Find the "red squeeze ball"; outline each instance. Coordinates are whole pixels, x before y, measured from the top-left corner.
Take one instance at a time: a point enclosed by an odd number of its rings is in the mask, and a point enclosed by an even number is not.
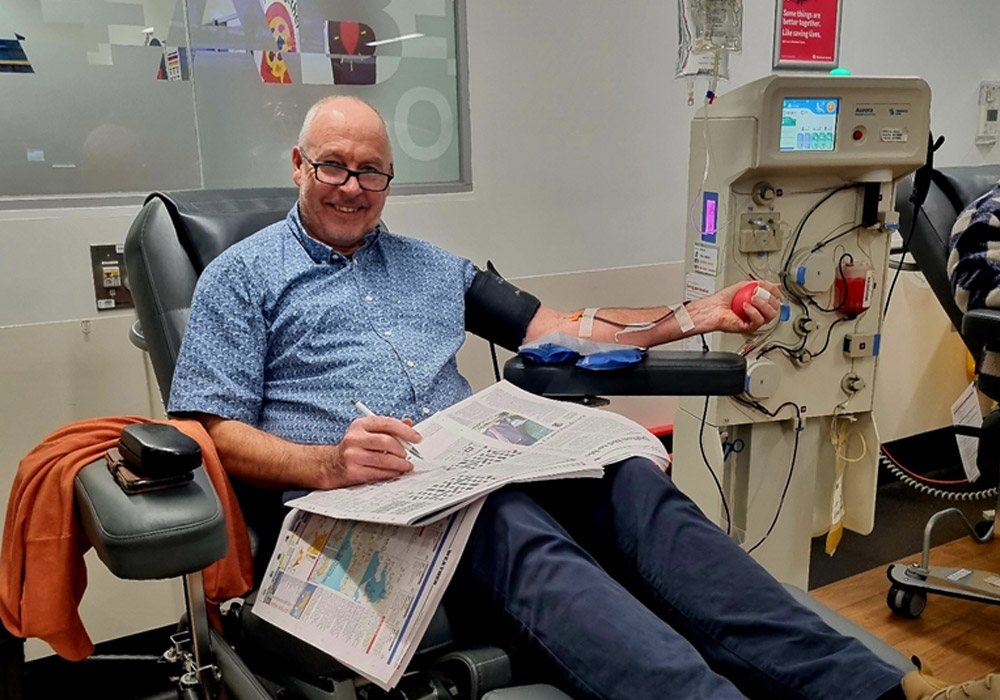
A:
[[[759,286],[759,282],[750,282],[737,291],[733,298],[731,306],[732,310],[739,318],[745,322],[749,322],[749,318],[743,308],[744,304],[752,304],[751,300],[754,293]]]

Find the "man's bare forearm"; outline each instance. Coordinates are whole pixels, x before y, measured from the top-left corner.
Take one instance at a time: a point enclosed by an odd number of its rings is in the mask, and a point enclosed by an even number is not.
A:
[[[600,308],[593,321],[591,333],[587,338],[596,342],[629,344],[650,347],[680,339],[688,335],[715,330],[710,317],[702,311],[701,304],[695,302],[690,305],[688,314],[695,327],[691,328],[683,327],[679,318],[675,317],[671,307],[639,308]],[[580,312],[562,312],[542,308],[533,320],[526,334],[526,342],[533,340],[555,331],[560,331],[572,335],[579,335],[582,321]],[[656,322],[654,326],[647,328],[642,326]]]
[[[334,478],[340,453],[336,446],[320,445],[304,445],[288,441],[238,421],[225,419],[213,415],[201,414],[196,417],[205,427],[215,444],[227,473],[231,476],[253,486],[264,488],[288,489],[293,488],[326,489],[337,487]]]
[[[781,289],[775,282],[758,281],[767,293],[758,299],[755,295],[742,309],[743,317],[736,314],[731,307],[737,292],[746,282],[733,284],[712,295],[691,301],[684,306],[635,309],[625,308],[598,308],[589,323],[589,334],[584,327],[587,311],[563,312],[541,306],[526,329],[525,342],[530,342],[556,331],[588,338],[595,341],[651,347],[693,335],[720,331],[750,334],[777,316]]]

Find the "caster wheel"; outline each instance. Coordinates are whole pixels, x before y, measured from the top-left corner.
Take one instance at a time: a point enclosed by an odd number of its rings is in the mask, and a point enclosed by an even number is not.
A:
[[[887,605],[892,612],[905,618],[914,619],[918,618],[922,613],[926,607],[927,597],[926,593],[922,591],[908,590],[894,586],[889,589],[887,600]]]

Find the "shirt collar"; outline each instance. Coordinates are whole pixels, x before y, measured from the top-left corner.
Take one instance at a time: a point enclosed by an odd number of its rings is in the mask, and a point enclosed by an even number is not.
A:
[[[289,212],[286,219],[293,234],[309,256],[318,264],[331,263],[338,260],[346,262],[347,258],[333,249],[328,245],[309,235],[302,224],[297,203]],[[362,251],[376,244],[382,232],[386,230],[382,222],[379,222],[375,228],[367,234],[361,248],[353,254],[357,255]]]

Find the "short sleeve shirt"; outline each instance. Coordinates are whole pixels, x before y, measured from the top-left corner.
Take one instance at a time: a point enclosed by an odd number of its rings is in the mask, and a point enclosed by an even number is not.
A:
[[[464,341],[464,296],[476,272],[472,263],[428,243],[390,233],[381,224],[367,236],[361,248],[348,259],[305,233],[295,206],[285,219],[228,248],[205,269],[198,282],[171,387],[169,413],[201,412],[237,420],[291,441],[308,444],[334,444],[358,415],[350,400],[358,399],[378,414],[420,420],[470,395],[470,386],[458,372],[455,355]]]

